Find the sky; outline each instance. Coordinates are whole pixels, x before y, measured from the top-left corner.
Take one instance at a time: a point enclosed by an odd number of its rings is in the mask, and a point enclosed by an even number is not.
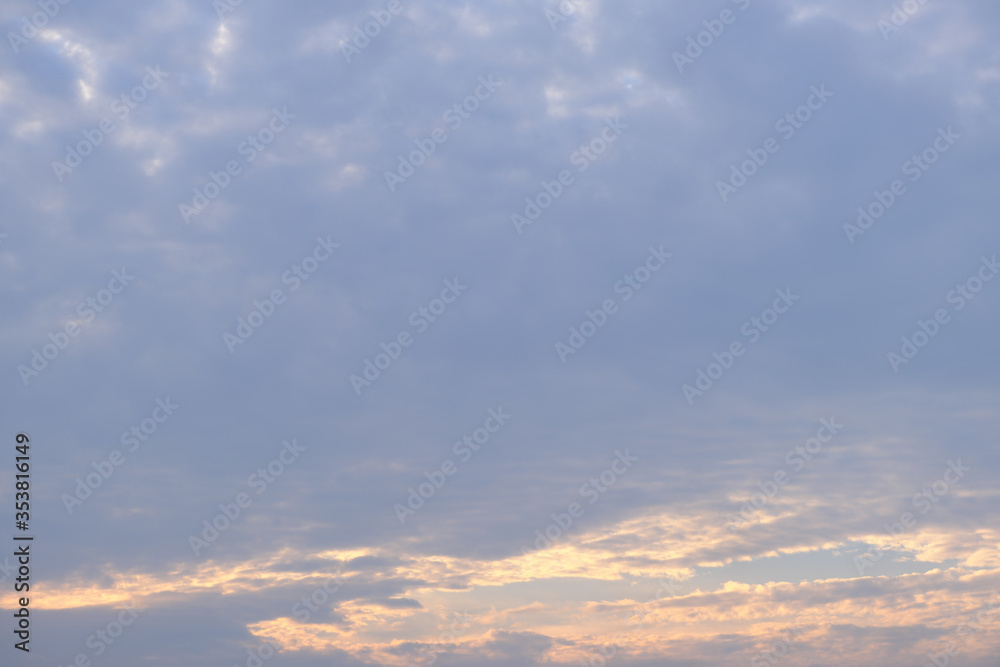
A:
[[[0,265],[5,316],[0,321],[4,455],[0,458],[0,500],[9,538],[30,535],[30,591],[17,593],[17,540],[0,550],[5,665],[135,667],[716,666],[995,667],[1000,644],[1000,465],[997,369],[1000,137],[1000,6],[985,0],[563,0],[375,0],[347,3],[214,0],[0,0]],[[17,434],[30,441],[29,517],[23,529],[15,524]],[[29,597],[30,642],[20,651],[15,631],[22,597]]]

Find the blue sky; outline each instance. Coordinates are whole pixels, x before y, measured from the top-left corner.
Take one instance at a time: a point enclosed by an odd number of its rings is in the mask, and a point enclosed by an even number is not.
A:
[[[9,455],[0,460],[0,497],[13,508],[14,434],[32,437],[33,626],[31,654],[1,649],[25,664],[70,665],[80,654],[97,666],[248,665],[262,646],[278,646],[266,665],[575,665],[601,659],[624,665],[835,665],[925,664],[952,649],[951,664],[984,667],[996,658],[1000,580],[997,479],[997,177],[1000,9],[987,1],[865,2],[827,0],[380,2],[42,2],[0,4],[0,256],[7,313],[0,326]],[[142,609],[112,644],[96,639],[130,604]]]

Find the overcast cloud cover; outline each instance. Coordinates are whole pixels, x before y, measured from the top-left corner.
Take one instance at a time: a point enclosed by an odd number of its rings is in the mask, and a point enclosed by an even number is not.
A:
[[[997,334],[1000,174],[1000,6],[987,0],[572,0],[396,1],[0,0],[0,246],[5,312],[0,328],[5,447],[0,467],[3,520],[14,530],[14,434],[31,435],[31,654],[14,649],[14,547],[2,549],[4,664],[130,667],[657,665],[995,667],[1000,644]]]

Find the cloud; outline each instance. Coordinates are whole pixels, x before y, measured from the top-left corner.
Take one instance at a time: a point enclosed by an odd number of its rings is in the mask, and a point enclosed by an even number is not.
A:
[[[213,3],[168,0],[149,6],[68,2],[17,50],[0,48],[0,241],[7,311],[0,328],[4,399],[13,427],[32,436],[33,519],[45,594],[36,597],[38,659],[65,665],[82,652],[96,659],[86,640],[134,599],[147,609],[99,659],[108,666],[241,664],[267,639],[283,646],[273,664],[405,665],[434,656],[441,665],[579,664],[597,656],[626,665],[748,663],[800,626],[783,665],[915,663],[960,642],[963,664],[979,667],[997,650],[989,594],[997,587],[995,321],[998,288],[988,282],[958,309],[948,296],[1000,247],[994,225],[996,57],[990,47],[999,9],[970,1],[926,5],[883,38],[892,3],[809,1],[698,3],[502,0],[358,5],[241,3],[220,15]],[[886,357],[941,307],[952,321],[895,374]],[[843,229],[896,178],[908,191],[852,245]],[[611,298],[619,309],[563,364],[555,346]],[[123,439],[166,395],[183,406],[133,453]],[[402,526],[394,509],[448,460],[458,468]],[[499,406],[514,416],[466,461],[454,447]],[[413,338],[359,397],[349,380],[403,333]],[[746,349],[691,406],[682,391],[736,342]],[[70,515],[63,499],[117,450],[128,455]],[[949,126],[961,137],[914,181],[904,167]],[[251,499],[196,558],[189,544],[242,493]],[[799,466],[787,457],[815,436],[819,419],[836,419],[845,429]],[[725,202],[718,191],[771,137],[781,144]],[[735,531],[729,522],[779,471],[790,480]],[[626,291],[652,247],[672,254],[663,271]],[[111,303],[87,306],[123,267],[137,277]],[[679,590],[643,613],[639,629],[627,624],[667,577]],[[16,35],[38,4],[11,4],[2,24]],[[290,438],[306,449],[278,475],[267,470]],[[639,460],[610,485],[600,475],[626,449]],[[787,314],[767,322],[776,289],[801,295]],[[819,85],[834,94],[805,121],[794,116]],[[260,311],[262,319],[232,352],[223,336]],[[972,469],[939,495],[934,485],[958,458]],[[445,280],[469,285],[460,300],[435,313]],[[706,42],[681,72],[675,62],[692,38]],[[309,270],[318,237],[340,247]],[[539,198],[565,171],[573,177],[545,207]],[[391,190],[385,173],[399,173],[402,159],[414,172]],[[916,521],[897,535],[885,530],[909,512]],[[982,613],[982,631],[959,633],[968,617]],[[574,501],[584,510],[569,527],[559,522]],[[511,216],[539,212],[520,234]],[[142,84],[150,69],[167,73],[155,87]],[[280,133],[270,124],[277,111],[290,120]],[[180,208],[206,201],[187,221]],[[70,323],[80,332],[59,345]]]

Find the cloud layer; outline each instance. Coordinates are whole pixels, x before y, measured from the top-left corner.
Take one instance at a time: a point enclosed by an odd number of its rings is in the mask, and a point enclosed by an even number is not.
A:
[[[716,3],[523,0],[272,4],[169,0],[149,4],[11,1],[3,7],[0,58],[0,254],[8,311],[0,326],[8,432],[31,434],[35,585],[32,662],[67,665],[83,654],[96,665],[460,665],[745,665],[924,664],[943,652],[963,667],[991,666],[1000,646],[996,405],[996,195],[1000,61],[995,32],[1000,9],[987,2],[721,1]],[[101,638],[129,604],[140,610],[113,643]],[[13,455],[0,462],[4,504],[14,501]]]

